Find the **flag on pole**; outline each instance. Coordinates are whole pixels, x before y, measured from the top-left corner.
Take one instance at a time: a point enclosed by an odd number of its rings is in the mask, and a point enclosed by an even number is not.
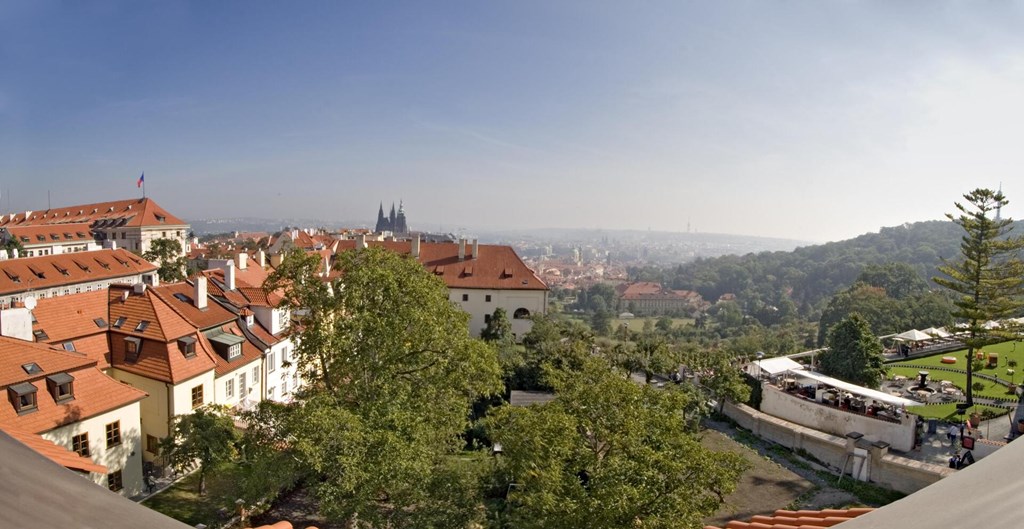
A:
[[[139,178],[137,182],[137,187],[141,188],[143,186],[144,182],[144,171]]]

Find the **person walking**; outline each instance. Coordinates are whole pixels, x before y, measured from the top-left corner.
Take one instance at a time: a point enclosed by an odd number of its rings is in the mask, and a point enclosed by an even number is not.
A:
[[[947,436],[952,446],[956,444],[957,437],[961,435],[960,424],[958,423],[953,423],[947,430]]]

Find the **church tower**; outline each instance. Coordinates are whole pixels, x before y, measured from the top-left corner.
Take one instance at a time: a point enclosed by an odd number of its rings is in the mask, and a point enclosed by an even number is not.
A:
[[[388,230],[387,221],[384,215],[382,203],[381,201],[380,205],[376,224],[375,231],[376,233],[380,233]]]
[[[408,233],[406,221],[406,217],[404,211],[404,204],[400,199],[400,202],[396,220],[393,230],[395,234],[404,234]]]

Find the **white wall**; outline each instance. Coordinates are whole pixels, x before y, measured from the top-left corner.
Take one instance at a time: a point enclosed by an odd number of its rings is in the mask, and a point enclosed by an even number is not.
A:
[[[140,429],[140,403],[134,403],[91,418],[43,433],[41,436],[72,451],[72,436],[88,433],[90,458],[96,463],[106,466],[110,473],[121,469],[123,489],[119,493],[127,497],[139,494],[143,491],[142,436]],[[120,420],[121,444],[107,449],[106,441],[106,425]],[[91,479],[100,486],[108,487],[107,478],[104,474],[90,473]]]
[[[817,430],[839,436],[852,432],[862,433],[865,439],[872,441],[883,441],[889,443],[892,449],[907,452],[913,449],[915,439],[916,415],[904,414],[900,422],[896,423],[865,416],[796,397],[769,385],[763,385],[761,411],[775,417]]]
[[[241,392],[240,377],[244,373],[246,384],[246,392],[249,397],[249,402],[255,403],[261,400],[262,391],[261,384],[262,359],[258,359],[245,364],[241,364],[235,369],[216,378],[214,385],[215,389],[214,402],[219,405],[224,405],[232,407],[242,401],[244,396]],[[233,397],[228,397],[226,393],[226,383],[228,379],[233,380]],[[253,377],[254,369],[257,376]]]
[[[451,288],[449,298],[458,305],[471,316],[469,326],[471,336],[478,337],[486,326],[485,315],[493,314],[494,310],[500,307],[505,309],[512,326],[512,330],[519,339],[532,328],[532,321],[527,319],[514,319],[514,314],[517,309],[524,308],[528,310],[531,315],[540,313],[545,315],[547,308],[547,291],[537,290],[507,290],[467,289]],[[491,302],[486,301],[487,295],[491,295]],[[469,300],[462,301],[465,295]]]
[[[298,365],[294,359],[295,347],[291,339],[286,339],[271,347],[270,351],[273,353],[274,367],[272,372],[270,365],[265,362],[266,379],[267,383],[263,395],[264,399],[280,402],[291,402],[291,394],[303,384],[303,380],[298,376]],[[284,366],[284,352],[288,350],[288,360],[291,365],[287,367]],[[287,393],[281,391],[286,382]]]
[[[38,299],[106,289],[112,284],[134,285],[143,281],[143,273],[107,279],[98,281],[79,283],[44,289],[18,293],[0,296],[0,307],[8,307],[14,302],[23,301],[26,295],[30,295]]]

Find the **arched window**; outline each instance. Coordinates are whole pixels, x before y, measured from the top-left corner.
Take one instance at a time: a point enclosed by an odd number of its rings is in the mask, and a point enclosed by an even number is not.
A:
[[[526,319],[530,317],[530,312],[525,308],[519,308],[514,311],[513,318],[516,319]]]

